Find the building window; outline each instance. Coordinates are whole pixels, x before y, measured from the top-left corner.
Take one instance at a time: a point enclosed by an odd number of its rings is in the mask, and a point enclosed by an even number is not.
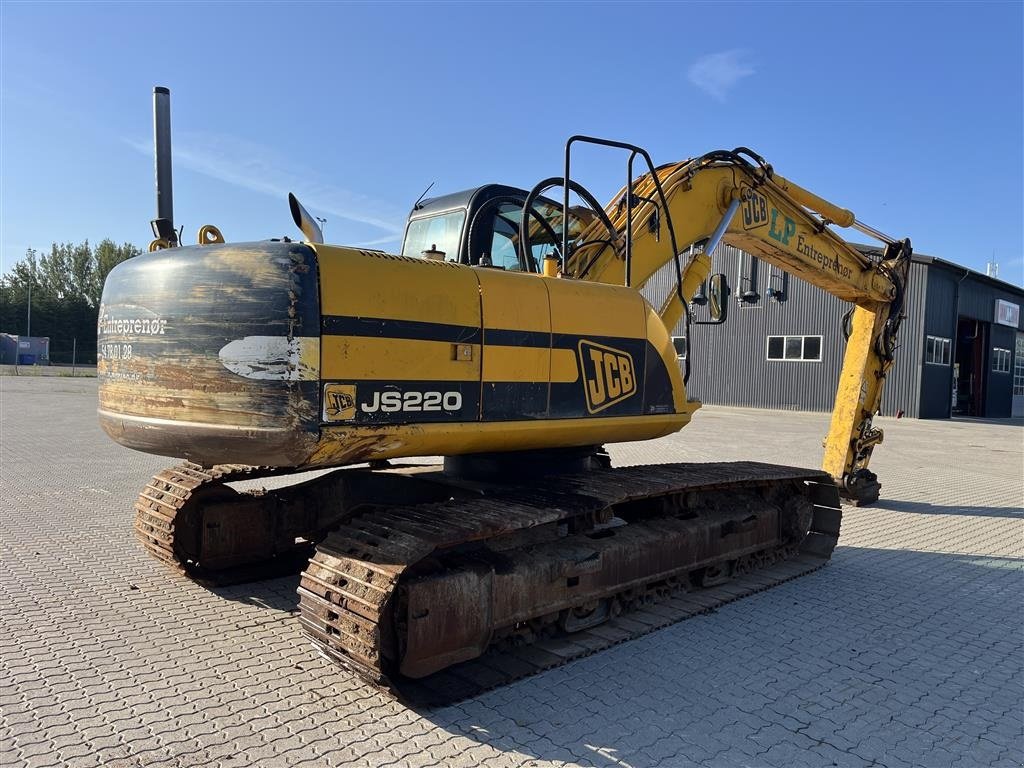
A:
[[[951,339],[927,335],[926,337],[925,352],[925,363],[936,365],[950,365],[951,355]]]
[[[686,359],[686,354],[687,348],[686,337],[680,336],[672,336],[672,342],[678,359],[682,360]]]
[[[1013,372],[1013,395],[1019,395],[1024,396],[1024,333],[1017,333],[1015,343],[1015,355]]]
[[[767,360],[806,361],[821,361],[822,336],[767,336]]]
[[[1012,353],[1009,349],[995,347],[992,351],[992,372],[1009,373]]]

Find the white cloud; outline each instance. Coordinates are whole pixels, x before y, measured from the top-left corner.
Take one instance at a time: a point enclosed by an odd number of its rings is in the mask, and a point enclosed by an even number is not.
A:
[[[263,146],[231,136],[201,132],[184,132],[175,135],[173,149],[175,163],[194,171],[242,188],[284,199],[293,191],[306,208],[327,215],[373,226],[388,234],[380,242],[391,242],[400,238],[404,228],[405,214],[387,203],[355,193],[319,179],[316,172],[296,165]],[[153,151],[150,143],[125,139],[126,143],[139,152],[149,155]]]
[[[401,239],[401,234],[397,234],[389,236],[355,243],[352,246],[359,247],[369,248],[381,245],[390,244],[398,244]]]
[[[740,48],[701,56],[688,69],[688,80],[720,102],[725,102],[728,92],[743,78],[754,74],[755,70],[747,59],[747,53]]]

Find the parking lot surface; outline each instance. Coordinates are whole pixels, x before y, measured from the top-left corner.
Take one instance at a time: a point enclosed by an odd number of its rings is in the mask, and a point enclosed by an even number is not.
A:
[[[403,706],[315,655],[300,633],[295,617],[297,576],[213,590],[183,580],[146,555],[131,537],[132,500],[150,474],[174,461],[128,451],[108,440],[95,423],[96,379],[2,377],[0,381],[2,488],[0,495],[0,751],[4,766],[234,766],[258,765],[535,766],[1020,766],[1024,753],[1024,427],[1008,422],[879,420],[887,435],[872,464],[883,482],[882,501],[874,507],[845,510],[842,534],[831,563],[820,571],[590,657],[447,708],[417,711]],[[817,467],[828,415],[707,407],[684,432],[655,442],[610,446],[616,464],[748,459]]]

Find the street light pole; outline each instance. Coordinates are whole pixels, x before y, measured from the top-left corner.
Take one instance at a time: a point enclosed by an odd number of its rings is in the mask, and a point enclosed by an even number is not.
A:
[[[315,216],[316,221],[320,224],[321,230],[321,235],[324,232],[326,223],[326,218]]]
[[[32,285],[31,280],[28,285],[28,296],[27,319],[27,327],[26,336],[31,338],[31,301]]]

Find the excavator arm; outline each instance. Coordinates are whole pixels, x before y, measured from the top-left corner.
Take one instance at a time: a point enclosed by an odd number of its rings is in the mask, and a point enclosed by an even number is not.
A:
[[[721,240],[735,246],[854,305],[851,318],[844,323],[848,341],[829,432],[825,445],[823,467],[834,478],[844,495],[857,504],[876,501],[880,484],[868,468],[873,447],[882,441],[882,430],[873,425],[873,415],[878,412],[885,378],[893,364],[911,253],[910,240],[894,240],[857,221],[855,215],[781,177],[757,155],[742,149],[714,153],[659,169],[636,180],[628,206],[624,190],[605,211],[614,231],[609,235],[608,222],[595,221],[572,248],[562,271],[578,279],[641,286],[663,266],[679,258],[679,283],[658,310],[661,318],[670,330],[684,317],[689,320],[687,301],[711,274],[710,254]],[[887,244],[879,260],[857,250],[830,229],[828,225],[853,226]],[[620,233],[627,231],[627,216],[633,236],[628,247]]]

